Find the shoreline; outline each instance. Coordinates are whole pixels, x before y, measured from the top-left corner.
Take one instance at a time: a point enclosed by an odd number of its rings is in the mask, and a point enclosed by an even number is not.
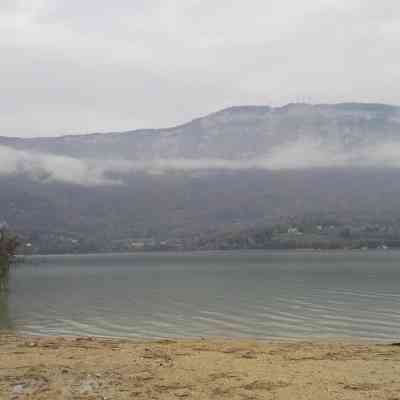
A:
[[[392,400],[400,398],[400,345],[359,340],[350,341],[330,340],[325,341],[310,339],[295,341],[281,341],[258,339],[215,338],[199,339],[184,338],[155,340],[89,337],[39,336],[18,335],[12,332],[2,332],[0,336],[0,398],[17,400],[94,399],[216,399],[357,399],[372,398]]]
[[[78,256],[121,255],[129,255],[168,254],[177,255],[184,254],[182,255],[211,254],[209,255],[217,254],[243,252],[244,253],[264,253],[268,252],[279,253],[295,253],[299,252],[310,253],[350,252],[358,253],[375,252],[379,253],[396,252],[400,252],[400,246],[398,247],[390,247],[386,249],[376,248],[347,248],[349,247],[328,249],[318,248],[257,248],[251,249],[247,248],[227,249],[193,249],[177,250],[173,249],[169,250],[149,250],[112,252],[112,251],[87,252],[51,253],[22,253],[16,254],[16,258],[35,257],[60,256]]]
[[[57,334],[35,333],[27,333],[11,328],[9,329],[0,329],[0,336],[9,336],[22,339],[45,339],[64,340],[117,341],[121,341],[130,342],[135,344],[142,343],[150,344],[160,341],[187,342],[187,341],[230,342],[250,342],[264,344],[280,344],[282,345],[294,343],[310,343],[318,345],[330,344],[386,346],[400,346],[400,340],[393,338],[389,339],[343,336],[330,336],[324,337],[318,336],[296,337],[270,337],[246,336],[166,336],[159,337],[131,336],[117,336],[89,334]]]

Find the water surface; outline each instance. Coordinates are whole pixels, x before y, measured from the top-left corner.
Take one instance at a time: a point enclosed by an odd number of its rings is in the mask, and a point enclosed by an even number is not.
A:
[[[363,338],[375,340],[398,340],[400,336],[400,252],[391,251],[343,252],[247,252],[213,253],[164,253],[92,255],[42,256],[29,257],[11,273],[9,297],[0,299],[0,328],[11,325],[19,332],[30,334],[84,335],[147,338],[196,336],[251,337],[289,339],[318,338]]]

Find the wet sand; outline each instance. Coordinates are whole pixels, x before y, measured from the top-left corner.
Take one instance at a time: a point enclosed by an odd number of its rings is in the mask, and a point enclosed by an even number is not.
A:
[[[328,399],[377,399],[400,400],[400,346],[383,344],[324,342],[290,342],[280,343],[244,340],[167,340],[146,342],[112,339],[88,338],[26,337],[4,334],[0,338],[0,399],[54,400],[59,399],[108,399],[112,400],[125,399],[275,399],[321,400]]]

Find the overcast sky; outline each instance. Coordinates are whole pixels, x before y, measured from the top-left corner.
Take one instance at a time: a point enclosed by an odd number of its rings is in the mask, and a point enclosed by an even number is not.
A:
[[[400,104],[400,2],[396,0],[236,0],[0,0],[0,136],[42,136],[171,126],[231,105],[254,104],[280,105],[294,101],[320,102],[365,101]]]

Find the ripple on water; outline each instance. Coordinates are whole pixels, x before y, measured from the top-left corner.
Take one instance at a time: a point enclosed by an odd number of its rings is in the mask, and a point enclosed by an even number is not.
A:
[[[400,279],[400,270],[392,266],[396,260],[400,263],[400,254],[391,254],[385,265],[385,254],[379,255],[379,274],[375,272],[377,259],[372,263],[362,254],[327,253],[318,259],[322,273],[316,274],[316,261],[309,263],[311,255],[298,257],[283,252],[275,255],[258,253],[255,257],[247,252],[245,257],[238,257],[239,253],[218,255],[218,263],[213,255],[182,257],[172,255],[156,256],[92,257],[51,257],[46,264],[18,268],[11,284],[8,317],[21,332],[33,334],[92,335],[117,337],[150,338],[186,336],[253,336],[262,338],[355,337],[386,340],[397,339],[400,335],[400,290],[396,287]],[[294,267],[288,269],[288,262]]]

